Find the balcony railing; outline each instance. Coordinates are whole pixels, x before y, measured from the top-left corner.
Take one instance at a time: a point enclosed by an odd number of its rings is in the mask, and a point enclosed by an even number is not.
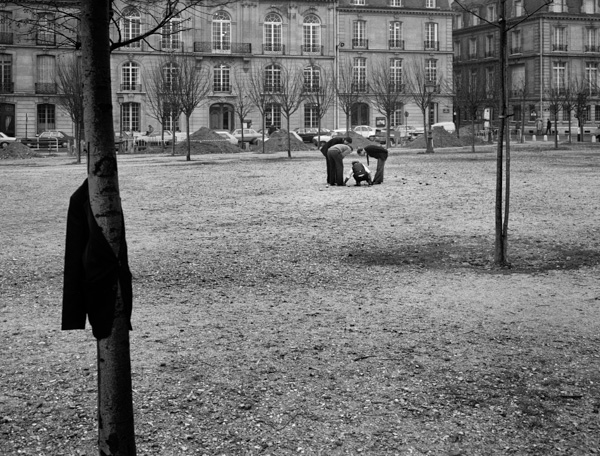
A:
[[[14,93],[14,83],[12,82],[0,82],[0,93],[6,94],[7,93]]]
[[[263,48],[263,54],[278,54],[285,55],[285,45],[281,44],[264,44],[264,42],[262,46]]]
[[[493,50],[486,50],[484,55],[485,55],[486,58],[493,57],[495,57],[495,51]]]
[[[522,47],[520,46],[516,47],[514,47],[510,48],[510,54],[521,54],[522,52]]]
[[[405,91],[405,84],[401,83],[391,83],[390,86],[390,93],[404,93]]]
[[[164,40],[160,39],[158,43],[159,46],[162,51],[172,51],[183,52],[184,48],[184,46],[183,42],[176,40]]]
[[[55,46],[56,44],[56,35],[52,34],[44,33],[42,34],[37,34],[36,37],[36,45],[45,46]]]
[[[389,49],[397,49],[404,50],[404,40],[390,40],[388,41]]]
[[[599,50],[599,46],[595,45],[584,45],[584,52],[598,52]]]
[[[142,90],[142,86],[141,84],[127,83],[121,83],[120,86],[120,90],[122,91],[126,91],[141,92]]]
[[[424,42],[424,50],[428,50],[439,51],[439,41],[436,41],[428,40]]]
[[[552,50],[555,51],[567,52],[567,44],[553,44],[552,46]]]
[[[11,32],[0,32],[0,44],[13,44],[13,33]]]
[[[477,59],[477,52],[470,52],[468,55],[468,56],[470,60],[474,60]]]
[[[194,52],[212,54],[251,54],[252,50],[251,47],[251,43],[221,42],[194,42]]]
[[[226,93],[230,93],[231,91],[231,85],[227,84],[215,84],[213,87],[213,91],[215,92]]]
[[[352,47],[355,48],[368,49],[368,40],[366,39],[352,39]]]
[[[355,93],[364,93],[368,91],[368,84],[365,82],[360,82],[356,83],[353,83],[351,87],[352,87],[352,92]]]
[[[301,47],[301,51],[302,55],[323,55],[323,46],[319,45],[302,45]]]
[[[39,83],[35,83],[35,93],[38,94],[57,94],[57,84],[55,83],[41,83],[37,82]]]

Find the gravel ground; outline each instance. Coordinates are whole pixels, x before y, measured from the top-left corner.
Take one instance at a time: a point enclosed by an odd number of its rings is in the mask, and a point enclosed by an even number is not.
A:
[[[600,449],[599,218],[600,148],[570,146],[559,149],[513,146],[509,246],[510,269],[493,267],[495,156],[493,147],[438,149],[430,156],[416,150],[392,149],[383,185],[370,187],[325,187],[325,161],[317,150],[262,154],[253,152],[185,157],[164,154],[119,156],[120,182],[134,285],[134,310],[131,337],[136,438],[139,455],[591,455]],[[62,155],[0,160],[0,219],[2,223],[0,258],[0,455],[95,455],[96,450],[96,349],[91,330],[60,332],[60,319],[65,223],[68,198],[85,178],[85,165]]]

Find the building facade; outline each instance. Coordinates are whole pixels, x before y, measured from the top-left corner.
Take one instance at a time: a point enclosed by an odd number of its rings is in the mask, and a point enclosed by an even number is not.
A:
[[[158,120],[149,107],[148,77],[167,55],[180,55],[195,60],[197,66],[206,70],[210,88],[205,100],[190,116],[190,131],[195,131],[201,127],[229,130],[240,127],[240,120],[235,112],[236,97],[234,82],[238,79],[249,78],[258,71],[269,80],[268,86],[275,89],[283,71],[302,73],[306,84],[318,84],[322,77],[339,78],[341,60],[351,62],[352,77],[363,89],[363,99],[353,107],[350,123],[375,125],[381,116],[369,99],[369,73],[376,59],[390,65],[399,81],[404,79],[406,62],[412,59],[428,64],[432,72],[452,78],[452,11],[449,0],[324,0],[278,1],[243,0],[183,12],[164,26],[161,32],[113,51],[111,62],[115,132],[145,132],[149,127],[185,130],[184,120],[165,117]],[[0,131],[12,136],[31,136],[45,130],[59,129],[69,133],[75,132],[72,121],[59,102],[60,94],[56,74],[62,58],[75,54],[58,28],[46,27],[27,32],[18,25],[29,13],[5,4],[0,10]],[[147,12],[123,2],[115,11],[112,40],[123,42],[148,30],[152,18]],[[290,117],[291,128],[316,126],[319,119],[313,103],[305,101]],[[418,108],[407,94],[393,118],[392,124],[419,124]],[[451,93],[438,93],[432,111],[432,121],[452,120]],[[322,127],[344,128],[347,118],[335,102],[322,118]],[[281,107],[272,102],[265,111],[266,122],[279,127],[287,127]],[[260,111],[256,109],[249,112],[245,119],[258,129],[263,120]],[[49,11],[41,20],[50,24],[57,18]]]
[[[554,93],[562,94],[584,86],[587,97],[587,107],[584,113],[585,124],[591,131],[600,121],[600,98],[598,88],[598,67],[600,63],[600,5],[597,0],[555,0],[550,4],[537,0],[507,0],[505,4],[507,32],[507,75],[510,122],[513,129],[525,122],[525,133],[540,133],[540,125],[545,132],[548,119],[555,120],[552,108]],[[490,99],[487,105],[481,105],[479,116],[482,121],[486,113],[490,113],[492,122],[497,119],[497,96],[492,94],[498,86],[498,69],[500,53],[498,21],[500,20],[499,2],[495,0],[461,0],[462,8],[455,4],[454,8],[457,13],[453,36],[455,57],[454,61],[455,81],[483,81],[490,90]],[[559,134],[568,132],[569,120],[573,126],[578,125],[573,111],[560,109],[557,118]],[[469,113],[463,111],[464,121],[469,117]]]

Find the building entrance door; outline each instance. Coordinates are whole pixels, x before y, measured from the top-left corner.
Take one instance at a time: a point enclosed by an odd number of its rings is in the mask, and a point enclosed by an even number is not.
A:
[[[233,106],[227,103],[217,103],[210,106],[209,111],[209,129],[232,131],[235,127]]]
[[[352,108],[351,117],[351,126],[353,127],[359,125],[369,125],[369,106],[365,103],[355,103]]]
[[[7,103],[0,103],[0,131],[8,136],[15,137],[15,105]]]

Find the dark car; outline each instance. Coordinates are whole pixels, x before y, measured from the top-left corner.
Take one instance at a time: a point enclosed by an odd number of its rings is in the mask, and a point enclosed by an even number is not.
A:
[[[21,140],[22,143],[31,147],[42,148],[54,148],[52,147],[64,148],[74,143],[75,139],[73,136],[68,135],[61,131],[54,130],[50,131],[44,131],[34,138],[25,138]]]
[[[303,143],[314,143],[313,139],[319,135],[319,128],[298,128],[294,130],[302,139]],[[320,136],[328,136],[331,134],[331,130],[323,128],[320,131]]]

